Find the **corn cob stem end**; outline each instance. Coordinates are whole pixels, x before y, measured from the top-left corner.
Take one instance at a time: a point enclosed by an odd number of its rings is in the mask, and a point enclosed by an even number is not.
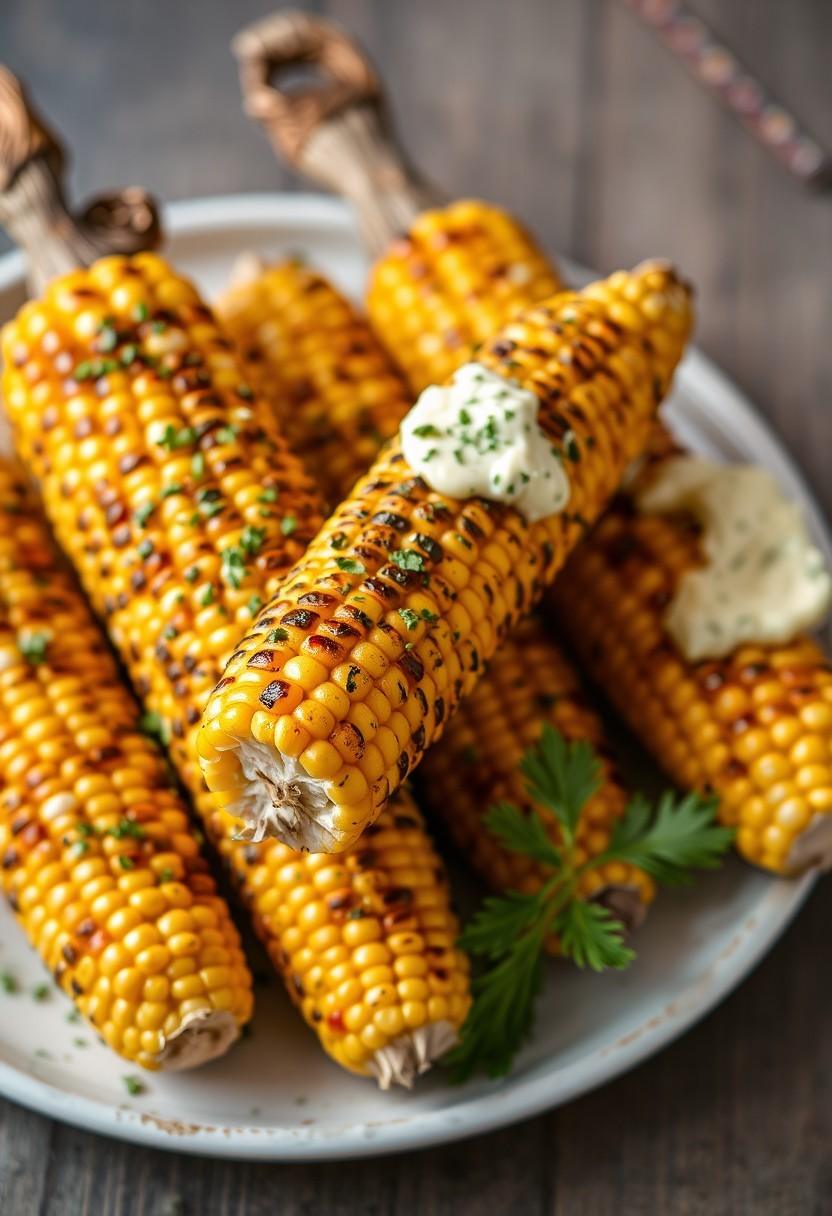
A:
[[[793,877],[811,870],[825,872],[832,869],[832,814],[816,815],[803,832],[797,836],[786,859],[786,872]]]
[[[318,781],[308,775],[297,761],[255,740],[249,739],[238,743],[238,757],[241,770],[247,782],[236,802],[227,806],[227,812],[245,822],[238,838],[256,843],[273,835],[296,851],[335,852],[351,843],[331,829],[339,808],[328,798]]]
[[[239,1037],[240,1029],[234,1017],[229,1011],[203,1009],[194,1011],[184,1018],[180,1027],[166,1039],[163,1047],[157,1058],[158,1067],[164,1071],[182,1071],[200,1066],[222,1056]]]
[[[417,1077],[429,1071],[433,1063],[441,1058],[456,1044],[458,1037],[457,1031],[450,1022],[443,1020],[425,1025],[397,1038],[385,1047],[376,1052],[369,1066],[381,1089],[385,1091],[397,1084],[411,1090]]]
[[[639,892],[634,886],[607,886],[593,896],[593,901],[605,907],[624,927],[628,935],[634,932],[641,926],[646,916],[647,906]]]

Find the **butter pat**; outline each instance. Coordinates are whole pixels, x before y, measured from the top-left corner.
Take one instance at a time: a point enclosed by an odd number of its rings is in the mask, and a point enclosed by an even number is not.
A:
[[[512,505],[531,523],[564,510],[569,498],[569,481],[562,457],[538,424],[539,400],[534,393],[474,362],[459,368],[448,386],[431,386],[424,391],[401,425],[403,451],[408,464],[436,491],[454,498],[483,497]]]
[[[729,656],[742,643],[785,644],[801,632],[820,625],[832,603],[832,579],[821,552],[813,545],[799,507],[786,498],[770,472],[747,465],[721,465],[699,457],[683,456],[667,461],[653,480],[634,494],[638,510],[648,514],[682,512],[692,515],[702,527],[703,566],[683,574],[664,624],[684,655],[692,661]]]

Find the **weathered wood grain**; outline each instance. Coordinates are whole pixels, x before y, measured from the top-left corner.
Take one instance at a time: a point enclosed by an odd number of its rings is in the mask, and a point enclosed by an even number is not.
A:
[[[803,464],[827,508],[832,509],[832,341],[832,200],[807,194],[744,134],[615,0],[334,0],[302,6],[331,13],[361,36],[393,86],[399,123],[419,163],[450,191],[490,196],[523,214],[546,242],[604,270],[658,252],[676,258],[699,287],[699,341],[752,396]],[[273,1216],[502,1215],[536,1216],[825,1216],[832,1192],[832,987],[829,976],[832,883],[819,888],[783,941],[738,992],[684,1039],[621,1080],[557,1112],[493,1135],[419,1154],[341,1165],[247,1166],[138,1149],[53,1123],[0,1102],[0,1213],[4,1216]],[[99,0],[4,0],[0,7],[0,58],[24,76],[77,151],[73,181],[87,191],[136,180],[168,198],[295,185],[276,165],[261,135],[239,116],[236,75],[226,44],[236,27],[271,8],[269,0],[109,3]],[[824,0],[698,0],[698,8],[820,136],[832,133],[832,7]]]

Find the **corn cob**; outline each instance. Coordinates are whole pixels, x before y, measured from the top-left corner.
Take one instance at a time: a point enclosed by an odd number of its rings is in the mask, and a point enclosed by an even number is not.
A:
[[[563,286],[556,272],[529,235],[507,212],[481,201],[463,200],[419,215],[405,238],[394,241],[386,254],[373,267],[366,301],[374,328],[417,392],[430,384],[442,382],[470,356],[470,348],[492,336],[515,312],[560,290]]]
[[[501,801],[538,813],[555,845],[561,841],[558,825],[552,811],[529,798],[519,766],[524,752],[538,743],[544,723],[548,722],[569,740],[585,739],[591,743],[602,764],[602,784],[585,809],[578,826],[576,864],[582,865],[608,848],[612,826],[625,809],[627,799],[606,747],[601,720],[583,699],[577,673],[548,638],[536,617],[527,617],[497,651],[486,675],[462,704],[437,745],[428,750],[419,773],[419,792],[442,820],[451,837],[495,891],[514,890],[530,893],[539,889],[550,875],[547,868],[526,855],[507,850],[482,822],[489,807]],[[611,863],[583,874],[577,895],[606,902],[632,929],[639,923],[655,892],[651,879],[635,866]]]
[[[410,394],[377,339],[353,305],[321,275],[295,260],[268,267],[247,260],[234,285],[218,303],[217,312],[244,357],[249,377],[273,405],[283,433],[314,478],[326,500],[337,504],[369,466],[382,443],[394,435],[411,402]]]
[[[618,274],[579,293],[563,293],[514,321],[479,353],[481,363],[535,391],[541,400],[540,423],[562,452],[569,432],[572,470],[569,510],[529,526],[513,509],[483,500],[454,501],[434,492],[411,473],[394,441],[324,528],[240,644],[207,706],[198,744],[204,774],[220,805],[249,823],[254,836],[275,833],[294,846],[334,851],[352,844],[415,765],[462,697],[473,687],[496,646],[551,581],[585,526],[599,514],[630,461],[645,445],[657,403],[666,391],[690,326],[689,294],[665,265],[647,264],[631,274]]]
[[[718,793],[723,821],[738,828],[737,846],[747,860],[779,873],[793,873],[832,858],[832,771],[828,768],[832,738],[828,663],[814,641],[799,637],[791,647],[744,648],[728,660],[703,665],[687,663],[663,631],[663,608],[684,568],[698,561],[695,537],[679,521],[636,516],[624,502],[615,508],[590,540],[581,544],[551,595],[559,616],[590,670],[664,769],[684,786]],[[416,265],[406,242],[395,244],[373,270],[368,301],[370,318],[394,357],[414,371],[412,386],[418,388],[449,371],[446,353],[412,362],[409,322],[416,294],[425,278],[435,284],[441,276],[427,242],[418,240],[424,265]],[[478,266],[509,257],[497,242],[490,251],[467,249],[464,262],[467,283],[474,283],[467,306],[475,315],[467,323],[492,322],[492,313],[480,315],[480,301],[490,287],[484,276],[477,278]],[[659,427],[650,439],[654,461],[678,450]],[[439,248],[443,243],[444,212],[429,212]],[[517,289],[530,305],[538,298],[526,285]],[[470,350],[457,350],[457,365],[470,357]],[[776,687],[781,690],[779,713],[774,711]],[[407,304],[407,312],[400,315],[399,300]]]
[[[45,528],[17,467],[0,458],[0,800],[0,850],[2,886],[25,932],[49,969],[99,1035],[119,1054],[147,1068],[188,1068],[224,1053],[252,1012],[251,981],[236,930],[190,830],[186,810],[153,743],[140,731],[137,707],[120,682],[116,666],[94,620],[68,575],[59,567]]]
[[[444,737],[427,752],[421,773],[420,793],[446,827],[472,867],[497,891],[537,889],[546,878],[545,868],[507,848],[482,825],[487,807],[503,799],[520,806],[529,805],[518,763],[524,749],[538,742],[543,721],[549,721],[569,739],[588,738],[603,760],[603,783],[579,828],[580,862],[606,848],[613,820],[623,813],[627,798],[609,760],[601,720],[583,700],[578,676],[537,618],[529,616],[510,639],[502,643],[488,671],[450,723]],[[318,343],[312,338],[320,313],[307,321],[307,293],[332,304],[332,316],[351,316],[354,331],[363,323],[327,281],[294,263],[276,267],[234,288],[224,297],[227,320],[236,313],[235,337],[243,349],[264,353],[260,366],[274,368],[277,380],[287,378],[280,368],[289,346],[286,317],[302,312],[309,343],[292,347],[294,382],[314,383]],[[360,472],[352,449],[336,466],[327,444],[314,443],[322,425],[316,411],[327,408],[322,400],[311,412],[297,411],[290,437],[296,450],[303,452],[309,474],[316,480],[330,479],[330,491],[339,499],[348,493]],[[587,873],[580,891],[585,898],[604,899],[632,928],[641,921],[654,890],[649,878],[633,867],[609,866],[604,871]],[[557,825],[544,806],[534,806],[557,841]],[[407,392],[402,381],[398,401],[407,401]],[[405,404],[393,415],[396,423],[408,408]],[[254,266],[246,262],[247,275],[254,275]],[[365,334],[359,332],[359,342],[365,346]]]
[[[443,866],[430,841],[421,816],[407,790],[399,790],[355,849],[341,855],[297,853],[275,840],[235,847],[235,865],[253,898],[253,916],[266,924],[265,940],[274,964],[285,973],[289,993],[329,1054],[347,1069],[375,1076],[384,1089],[393,1081],[408,1085],[453,1043],[470,1005],[467,960],[455,944],[460,926],[449,910],[449,892]]]
[[[219,678],[224,658],[318,524],[319,505],[309,482],[275,430],[270,408],[250,393],[235,353],[192,288],[153,254],[105,260],[52,283],[41,302],[27,305],[3,333],[4,391],[19,447],[41,484],[48,513],[109,631],[145,704],[158,719],[179,774],[191,793],[208,835],[241,883],[241,894],[272,957],[293,984],[278,943],[289,894],[273,884],[287,856],[274,841],[249,847],[234,839],[236,825],[215,807],[202,781],[194,752],[195,730],[208,693]],[[449,1027],[437,1028],[427,1005],[423,1027],[417,1027],[418,1005],[404,1015],[405,996],[399,998],[407,1031],[386,1043],[384,1057],[399,1062],[395,1079],[407,1081],[418,1063],[448,1040]],[[464,1018],[465,964],[461,954],[450,955],[450,1031]],[[445,924],[451,941],[456,929],[439,865],[433,872],[434,930]],[[363,1063],[353,1042],[350,1066],[369,1074],[382,1068],[374,1044],[383,1032],[367,1030]],[[384,877],[389,858],[385,853],[366,882],[395,889],[402,884]],[[338,967],[335,955],[321,950],[321,976]],[[328,1048],[334,1035],[312,1018],[312,1025]],[[300,869],[317,865],[314,856],[295,859]]]
[[[664,613],[683,574],[702,562],[697,532],[683,516],[639,515],[624,495],[575,553],[551,600],[581,659],[668,774],[682,786],[718,794],[722,822],[736,828],[738,849],[748,861],[780,874],[794,874],[809,867],[832,865],[832,669],[818,645],[805,635],[784,646],[742,646],[727,659],[694,663],[686,661],[663,628]],[[658,429],[654,442],[655,454],[643,477],[673,453],[666,434]]]

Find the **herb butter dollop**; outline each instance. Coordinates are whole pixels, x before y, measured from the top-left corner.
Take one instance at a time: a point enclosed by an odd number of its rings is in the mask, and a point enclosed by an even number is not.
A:
[[[468,363],[457,370],[450,384],[426,388],[400,426],[406,462],[437,492],[456,498],[484,497],[515,506],[530,523],[563,510],[569,499],[569,482],[563,459],[576,459],[576,439],[567,435],[562,456],[538,425],[539,398],[532,392],[476,363]]]
[[[821,624],[832,602],[832,579],[821,552],[813,545],[799,507],[785,497],[775,479],[766,470],[746,465],[721,465],[699,457],[680,456],[661,465],[657,477],[635,493],[638,509],[651,515],[682,511],[695,517],[703,529],[701,542],[705,565],[683,575],[665,618],[665,627],[690,661],[727,656],[743,643],[775,644],[788,642],[800,632]]]

